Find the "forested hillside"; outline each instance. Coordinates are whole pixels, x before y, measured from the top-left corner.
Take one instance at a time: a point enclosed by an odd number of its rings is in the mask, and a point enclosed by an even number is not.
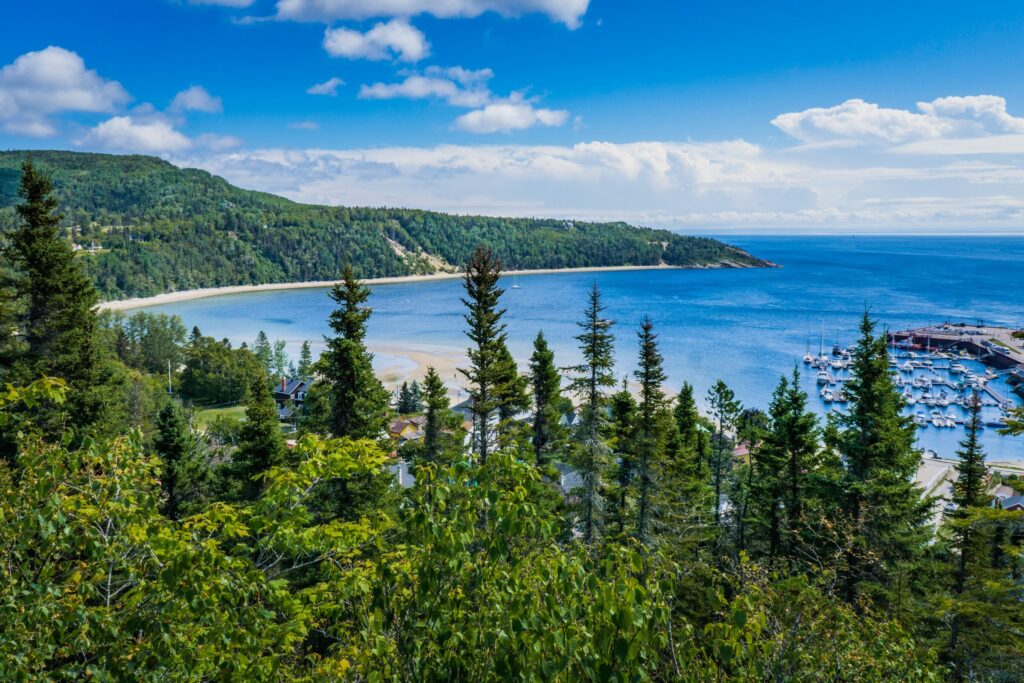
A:
[[[712,239],[681,236],[670,232],[640,229],[621,223],[594,223],[449,215],[421,210],[333,207],[299,204],[270,194],[240,189],[204,171],[178,168],[155,157],[40,151],[31,153],[39,169],[52,175],[66,231],[76,243],[94,249],[82,251],[88,271],[105,299],[215,286],[335,279],[348,259],[362,278],[426,273],[464,263],[477,243],[491,245],[509,268],[558,268],[613,265],[748,266],[767,265],[742,250]],[[13,225],[20,166],[28,152],[0,152],[0,228],[9,229]]]

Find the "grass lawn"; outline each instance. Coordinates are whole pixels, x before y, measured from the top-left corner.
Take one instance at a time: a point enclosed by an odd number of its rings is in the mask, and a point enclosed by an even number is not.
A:
[[[195,416],[196,428],[201,431],[205,431],[209,424],[218,417],[223,416],[233,419],[240,420],[244,418],[246,407],[241,405],[231,407],[208,409],[197,412]]]

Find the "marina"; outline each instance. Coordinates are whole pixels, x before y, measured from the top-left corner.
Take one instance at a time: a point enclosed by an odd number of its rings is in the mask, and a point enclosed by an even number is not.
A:
[[[905,405],[904,412],[920,430],[963,429],[970,404],[976,394],[981,403],[984,428],[996,430],[1006,427],[1007,413],[1019,406],[1024,395],[1024,342],[1013,328],[961,323],[945,323],[941,325],[888,333],[890,347],[889,366],[895,385],[901,392]],[[823,332],[819,338],[819,352],[816,357],[808,352],[802,361],[815,374],[820,400],[833,412],[842,413],[848,398],[844,385],[852,379],[850,350],[840,347],[838,340],[829,353],[825,353]]]

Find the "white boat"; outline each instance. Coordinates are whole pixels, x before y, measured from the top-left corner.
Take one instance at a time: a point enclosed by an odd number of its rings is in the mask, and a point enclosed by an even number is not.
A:
[[[828,384],[831,378],[828,372],[823,370],[819,370],[817,374],[817,383],[820,385]]]
[[[905,373],[912,373],[914,369],[910,362],[907,361],[902,364],[898,366],[899,370]]]
[[[940,417],[933,417],[931,421],[932,425],[939,428],[945,427],[945,422],[944,418]]]
[[[928,423],[926,418],[923,413],[918,412],[912,418],[915,425],[919,427],[926,427]]]
[[[958,375],[963,375],[968,372],[967,368],[963,364],[956,362],[951,364],[949,369],[950,373]]]
[[[521,289],[521,287],[518,283],[518,276],[514,274],[513,279],[513,284],[511,288],[512,289]]]
[[[846,365],[845,361],[835,359],[830,361],[830,365],[832,369],[836,370],[840,370],[845,369]]]

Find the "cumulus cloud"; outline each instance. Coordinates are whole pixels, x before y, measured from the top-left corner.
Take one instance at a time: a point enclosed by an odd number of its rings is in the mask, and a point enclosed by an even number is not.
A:
[[[209,113],[219,113],[223,111],[221,98],[213,96],[202,86],[194,85],[176,94],[169,108],[171,113],[182,113],[190,111],[195,111]]]
[[[467,132],[483,134],[521,130],[537,126],[561,126],[568,120],[569,111],[535,107],[536,98],[528,99],[518,91],[504,98],[496,97],[486,84],[494,75],[490,69],[472,70],[457,66],[445,68],[433,66],[421,71],[404,72],[404,80],[391,83],[380,82],[362,86],[359,93],[360,99],[440,99],[452,106],[467,108],[474,110],[455,118],[454,127]]]
[[[333,56],[354,59],[378,60],[393,59],[409,62],[415,62],[429,55],[430,46],[423,33],[403,19],[394,19],[385,23],[378,23],[364,33],[359,31],[346,28],[328,28],[325,32],[323,44],[327,52]]]
[[[493,102],[480,109],[469,112],[458,117],[455,122],[456,128],[473,133],[485,133],[508,132],[530,128],[537,125],[548,126],[562,126],[570,115],[568,111],[536,108],[528,101],[516,96],[504,101]]]
[[[771,123],[790,136],[805,143],[817,144],[841,141],[864,144],[899,145],[928,140],[938,140],[1024,132],[1024,119],[1009,115],[1004,97],[987,95],[960,97],[942,97],[929,102],[918,102],[915,111],[885,107],[859,99],[851,99],[835,106],[782,114],[773,119]]]
[[[332,77],[327,80],[309,87],[306,91],[307,94],[315,95],[336,96],[338,87],[345,85],[345,81],[337,77]]]
[[[130,115],[113,117],[99,124],[87,133],[80,143],[112,151],[147,153],[181,152],[192,147],[192,141],[166,121],[158,118],[141,120]]]
[[[393,83],[377,83],[361,86],[359,94],[360,99],[423,99],[434,98],[441,99],[451,105],[470,108],[484,105],[493,96],[485,83],[494,75],[490,69],[470,70],[457,66],[448,68],[430,67],[422,72],[406,72],[404,80]]]
[[[102,78],[96,71],[87,69],[83,60],[78,54],[60,47],[51,46],[39,51],[26,53],[0,69],[0,124],[6,132],[36,137],[53,136],[57,131],[52,116],[62,112],[80,112],[103,113],[113,112],[132,98],[118,82]]]
[[[577,28],[589,5],[589,0],[277,0],[277,18],[284,19],[306,21],[362,20],[383,17],[409,17],[421,14],[428,14],[438,18],[476,17],[486,12],[494,12],[502,16],[517,16],[533,13],[544,14],[554,21],[563,23],[570,28]]]

